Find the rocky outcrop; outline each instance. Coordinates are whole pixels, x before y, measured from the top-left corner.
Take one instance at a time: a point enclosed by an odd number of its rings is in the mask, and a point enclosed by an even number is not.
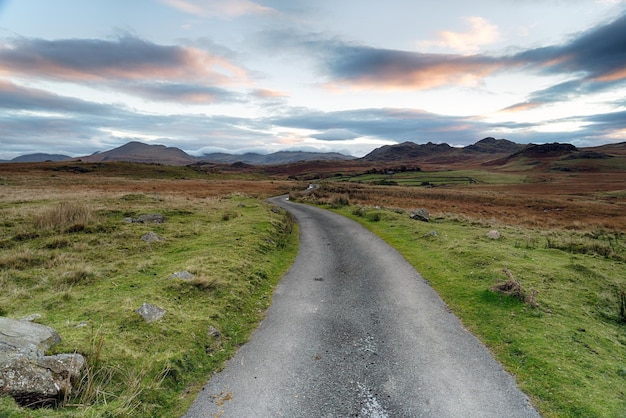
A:
[[[409,215],[411,219],[417,220],[425,222],[429,222],[429,218],[430,219],[428,210],[424,208],[420,208],[413,210]]]
[[[79,354],[62,354],[46,357],[45,352],[51,347],[61,341],[59,334],[53,329],[44,325],[4,317],[0,317],[0,394],[7,394],[11,396],[22,406],[36,407],[54,405],[66,394],[70,393],[72,389],[72,384],[80,375],[85,362],[84,358]]]

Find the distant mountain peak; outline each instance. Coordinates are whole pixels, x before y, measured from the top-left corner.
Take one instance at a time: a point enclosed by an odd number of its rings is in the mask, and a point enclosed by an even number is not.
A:
[[[497,154],[501,153],[504,154],[508,153],[508,154],[516,152],[522,149],[524,146],[505,139],[496,139],[492,137],[488,137],[479,141],[472,145],[467,146],[463,148],[463,152]]]
[[[83,157],[80,157],[80,160],[88,162],[121,161],[125,162],[146,163],[152,163],[168,165],[186,165],[196,163],[197,159],[191,156],[180,149],[175,147],[167,147],[163,145],[146,144],[138,141],[132,141],[114,149]]]
[[[363,161],[399,161],[418,158],[438,154],[446,153],[454,149],[454,148],[445,143],[437,144],[430,142],[423,144],[419,144],[409,141],[407,141],[402,143],[393,145],[386,145],[374,150],[362,158]]]

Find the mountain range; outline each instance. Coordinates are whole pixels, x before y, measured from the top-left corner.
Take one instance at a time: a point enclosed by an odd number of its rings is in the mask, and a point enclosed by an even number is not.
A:
[[[308,152],[298,151],[282,151],[264,155],[255,153],[237,154],[217,153],[205,154],[200,157],[191,156],[179,148],[160,145],[151,145],[133,141],[114,149],[108,151],[95,153],[91,155],[74,158],[66,155],[37,153],[20,156],[8,161],[0,159],[0,162],[31,162],[62,161],[69,160],[87,162],[99,162],[118,161],[138,163],[152,163],[168,165],[186,165],[204,162],[223,164],[243,163],[253,165],[276,165],[293,163],[303,161],[338,161],[355,159],[355,157],[337,153]]]
[[[131,142],[111,150],[77,158],[62,155],[48,154],[33,154],[17,157],[9,162],[73,161],[94,162],[120,161],[139,163],[150,163],[168,165],[186,165],[202,163],[241,165],[279,165],[318,161],[327,163],[351,162],[357,164],[380,163],[387,164],[414,163],[436,164],[457,163],[461,162],[468,163],[495,165],[505,164],[515,158],[536,158],[575,155],[588,159],[608,158],[610,154],[618,153],[622,155],[626,149],[626,143],[612,144],[596,147],[579,149],[570,144],[559,144],[523,145],[504,139],[488,137],[466,147],[453,147],[445,143],[436,144],[431,142],[424,144],[408,142],[380,147],[361,158],[335,153],[327,153],[288,151],[277,152],[265,155],[253,153],[239,155],[220,153],[206,154],[199,157],[191,156],[179,148],[145,144],[140,142]]]

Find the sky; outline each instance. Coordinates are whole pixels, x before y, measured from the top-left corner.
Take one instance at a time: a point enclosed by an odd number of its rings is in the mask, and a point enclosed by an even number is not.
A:
[[[586,147],[626,141],[626,0],[339,0],[0,0],[0,160],[38,152],[79,156],[108,150],[133,141],[177,147],[191,154],[296,151],[340,152],[360,157],[381,146],[408,141],[466,146],[486,137],[504,138],[520,143],[564,142]]]

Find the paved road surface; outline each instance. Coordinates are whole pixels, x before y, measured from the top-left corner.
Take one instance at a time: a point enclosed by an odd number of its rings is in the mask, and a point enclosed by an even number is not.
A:
[[[185,416],[189,418],[212,417],[473,417],[539,417],[525,395],[518,390],[512,377],[506,373],[479,341],[464,329],[420,275],[394,250],[353,221],[321,209],[292,203],[281,197],[272,200],[294,214],[300,226],[300,251],[295,263],[277,287],[268,315],[246,345],[242,347],[222,372],[212,377]]]

